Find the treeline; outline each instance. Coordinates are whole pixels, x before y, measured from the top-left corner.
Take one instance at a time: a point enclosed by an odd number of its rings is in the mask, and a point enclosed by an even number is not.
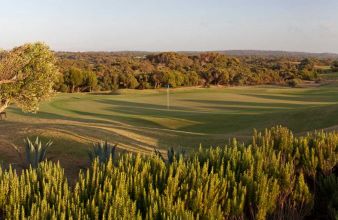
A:
[[[331,72],[338,72],[338,60],[333,62],[332,61],[331,68]]]
[[[188,155],[170,150],[166,156],[157,153],[151,156],[124,154],[110,156],[109,161],[96,159],[86,171],[81,172],[74,187],[70,187],[60,165],[49,162],[41,163],[37,168],[24,170],[20,175],[11,169],[7,170],[0,169],[0,218],[13,219],[174,219],[295,219],[309,218],[338,219],[338,133],[314,132],[302,137],[294,137],[291,131],[283,127],[275,127],[262,133],[255,132],[250,144],[239,143],[235,139],[225,147],[202,148]]]
[[[324,62],[307,58],[296,62],[282,58],[236,57],[232,57],[216,53],[202,53],[198,55],[187,55],[179,53],[170,52],[157,54],[150,54],[142,56],[119,55],[103,53],[57,53],[59,67],[62,73],[55,87],[56,90],[64,92],[103,90],[113,90],[122,88],[139,89],[159,88],[169,86],[173,87],[188,86],[200,86],[223,85],[227,86],[267,84],[288,85],[294,86],[300,80],[317,80],[319,70],[316,68],[316,64]]]

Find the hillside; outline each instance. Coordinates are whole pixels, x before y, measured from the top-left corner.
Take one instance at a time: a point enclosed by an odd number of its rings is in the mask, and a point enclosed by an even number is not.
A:
[[[295,58],[299,59],[304,58],[329,59],[338,59],[338,53],[319,53],[301,52],[289,51],[267,50],[211,50],[209,51],[171,51],[187,55],[198,55],[202,53],[209,52],[213,52],[231,56],[236,56],[240,57],[247,56],[269,57],[282,58]],[[62,51],[57,51],[57,54],[63,55],[68,54],[75,54],[79,53],[90,54],[94,55],[97,54],[113,55],[124,56],[130,56],[143,57],[149,55],[158,54],[167,51],[84,51],[80,52]]]

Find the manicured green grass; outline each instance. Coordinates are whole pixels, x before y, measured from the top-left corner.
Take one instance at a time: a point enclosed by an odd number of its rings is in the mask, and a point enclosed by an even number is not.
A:
[[[11,160],[17,158],[15,153],[11,147],[11,143],[21,147],[23,137],[39,135],[46,139],[52,138],[55,142],[50,152],[50,156],[64,164],[71,166],[75,161],[78,166],[84,166],[88,150],[92,143],[99,140],[107,140],[118,145],[122,149],[138,152],[147,153],[152,152],[154,147],[164,150],[171,146],[175,147],[196,148],[201,144],[205,146],[216,145],[222,145],[235,136],[245,141],[251,134],[254,128],[261,129],[278,124],[284,125],[298,133],[319,129],[334,129],[338,122],[338,86],[334,84],[310,88],[290,88],[265,86],[255,87],[211,88],[207,89],[199,88],[180,89],[170,90],[170,110],[167,109],[166,90],[148,90],[144,91],[132,90],[122,90],[117,93],[97,94],[59,94],[51,100],[42,104],[38,114],[26,114],[12,106],[8,111],[8,120],[0,122],[0,153]]]

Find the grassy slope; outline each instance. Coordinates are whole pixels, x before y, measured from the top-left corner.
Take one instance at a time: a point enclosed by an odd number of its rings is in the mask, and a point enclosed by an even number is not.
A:
[[[26,114],[13,107],[8,110],[8,120],[0,122],[0,160],[11,162],[19,161],[17,154],[10,145],[22,146],[22,139],[26,136],[38,135],[46,138],[52,138],[55,143],[48,154],[54,159],[58,160],[71,170],[86,165],[86,153],[92,142],[102,139],[106,139],[111,142],[119,143],[120,148],[128,150],[147,153],[152,151],[155,146],[164,149],[170,146],[178,147],[183,146],[189,148],[196,147],[201,143],[205,145],[221,145],[234,136],[246,139],[252,132],[253,128],[260,129],[278,124],[286,125],[298,133],[325,128],[334,129],[338,122],[338,88],[334,83],[326,86],[311,88],[247,87],[197,89],[177,89],[171,91],[171,108],[167,111],[166,104],[166,90],[149,90],[145,91],[129,90],[124,90],[117,94],[59,94],[52,101],[42,104],[39,114]]]

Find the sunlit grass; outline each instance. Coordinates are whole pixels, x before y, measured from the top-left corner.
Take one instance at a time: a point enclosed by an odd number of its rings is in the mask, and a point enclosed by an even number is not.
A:
[[[288,127],[297,133],[318,129],[334,129],[338,122],[338,87],[330,85],[313,88],[292,88],[265,86],[201,89],[203,88],[189,88],[170,90],[170,109],[167,109],[166,90],[122,90],[114,93],[94,94],[59,94],[51,100],[42,104],[38,114],[26,114],[12,106],[8,111],[8,120],[0,122],[0,139],[5,143],[0,147],[0,151],[12,156],[11,160],[15,158],[15,154],[9,145],[13,143],[20,146],[24,137],[37,135],[54,139],[55,143],[50,153],[52,158],[70,165],[73,155],[78,161],[85,160],[87,151],[93,142],[100,140],[107,140],[113,143],[118,143],[120,149],[146,153],[152,152],[155,147],[163,149],[182,146],[188,149],[195,148],[202,144],[206,146],[215,145],[222,145],[235,135],[244,141],[250,136],[254,128],[261,129],[275,125],[280,124]]]

